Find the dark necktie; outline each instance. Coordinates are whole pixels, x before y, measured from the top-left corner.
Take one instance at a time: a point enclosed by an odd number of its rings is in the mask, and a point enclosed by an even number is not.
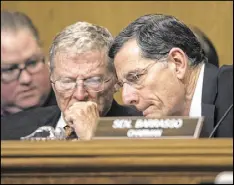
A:
[[[65,131],[66,138],[67,140],[76,139],[78,138],[75,132],[72,127],[71,127],[67,125],[64,127],[63,127]]]

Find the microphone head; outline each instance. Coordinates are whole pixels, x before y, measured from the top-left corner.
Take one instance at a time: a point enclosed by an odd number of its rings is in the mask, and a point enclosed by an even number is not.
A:
[[[225,171],[220,173],[216,176],[215,180],[215,184],[233,184],[233,171]]]
[[[53,127],[49,126],[42,126],[37,129],[32,133],[24,137],[19,138],[22,140],[62,140],[66,138],[65,132],[63,128],[58,128],[54,129]]]

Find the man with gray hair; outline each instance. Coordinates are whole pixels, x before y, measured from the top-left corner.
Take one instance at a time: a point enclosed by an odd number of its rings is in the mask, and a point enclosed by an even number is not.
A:
[[[129,107],[124,107],[118,104],[112,97],[115,92],[116,76],[113,62],[108,56],[108,51],[113,39],[109,31],[103,27],[85,22],[78,22],[67,27],[54,38],[50,51],[50,79],[57,99],[58,107],[55,106],[26,112],[23,114],[11,117],[2,121],[2,139],[18,139],[31,133],[41,126],[51,126],[56,129],[59,128],[64,128],[66,132],[66,139],[77,137],[82,140],[89,140],[93,137],[99,117],[108,116],[138,116],[142,114]],[[22,129],[14,130],[8,127],[8,123],[16,121],[21,116],[20,124],[22,125]],[[30,121],[35,123],[30,125]]]
[[[27,15],[21,12],[15,12],[1,11],[1,116],[4,116],[37,107],[44,106],[56,105],[56,100],[49,79],[49,70],[45,63],[45,57],[42,50],[38,30]]]

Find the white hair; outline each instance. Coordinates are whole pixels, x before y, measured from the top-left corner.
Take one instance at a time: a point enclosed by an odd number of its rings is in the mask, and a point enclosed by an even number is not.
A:
[[[50,59],[50,68],[52,72],[54,68],[54,64],[53,60],[55,55],[58,51],[64,50],[68,50],[74,47],[75,45],[76,49],[76,53],[82,53],[88,51],[95,50],[106,51],[108,59],[109,62],[110,60],[111,65],[113,65],[111,60],[108,56],[108,51],[113,41],[113,38],[111,34],[108,30],[107,28],[86,22],[78,22],[69,26],[68,26],[59,33],[56,36],[53,41],[51,46],[49,55]]]

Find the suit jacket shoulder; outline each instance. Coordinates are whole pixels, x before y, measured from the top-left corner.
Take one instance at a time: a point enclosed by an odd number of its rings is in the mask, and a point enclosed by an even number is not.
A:
[[[216,114],[216,118],[217,122],[220,120],[227,110],[233,103],[233,65],[225,65],[220,68],[218,76],[218,94],[215,102],[216,110],[217,108]],[[215,136],[218,137],[233,137],[233,109],[231,109],[231,110],[227,115],[218,129]]]
[[[2,117],[1,120],[1,140],[19,140],[21,136],[22,137],[30,134],[40,127],[46,125],[53,126],[51,127],[56,127],[56,125],[58,121],[61,114],[60,110],[58,106],[49,106],[47,107],[42,107],[31,109],[27,111],[23,111],[18,113],[7,116]],[[123,106],[119,105],[116,101],[113,101],[111,108],[106,116],[141,116],[142,114],[138,111],[133,108]]]
[[[52,88],[51,87],[51,91],[46,101],[42,107],[52,106],[53,105],[57,105],[57,101],[55,95],[55,94]]]
[[[215,101],[217,94],[217,78],[219,70],[217,67],[209,63],[205,63],[204,74],[203,80],[202,95],[202,116],[204,116],[204,122],[203,127],[201,131],[200,137],[208,137],[212,131],[214,127],[215,121]]]
[[[2,117],[1,120],[1,140],[13,140],[17,139],[17,141],[20,137],[25,136],[30,134],[38,128],[38,127],[46,125],[54,126],[56,125],[60,115],[60,111],[58,107],[56,106],[47,106],[49,107],[44,107],[34,108],[27,111],[23,111],[18,113]]]

